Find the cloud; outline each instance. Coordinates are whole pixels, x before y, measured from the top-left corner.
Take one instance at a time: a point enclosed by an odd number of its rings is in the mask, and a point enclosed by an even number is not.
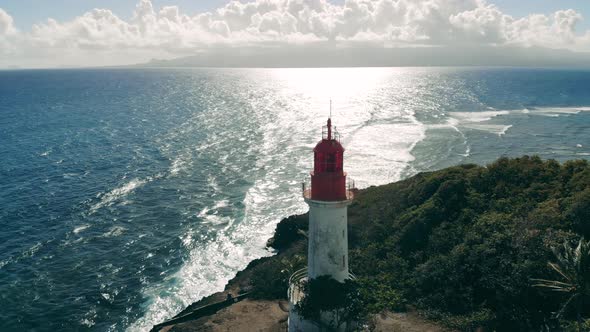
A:
[[[466,42],[490,44],[501,44],[507,42],[508,38],[506,30],[512,24],[513,20],[510,16],[504,15],[499,9],[492,5],[486,5],[450,16],[449,21],[459,40]]]
[[[0,36],[4,36],[6,35],[13,34],[17,31],[16,30],[14,26],[13,18],[1,8],[0,9]]]
[[[12,39],[17,32],[17,30],[14,26],[14,22],[12,17],[2,9],[0,7],[0,56],[9,54],[14,52],[14,45]]]
[[[540,46],[554,48],[563,48],[587,50],[590,48],[590,44],[583,43],[583,37],[577,36],[575,33],[576,24],[582,19],[581,15],[573,10],[562,10],[555,12],[552,16],[538,15],[532,15],[516,20],[506,29],[510,43],[526,45],[527,46]]]
[[[102,59],[101,63],[136,62],[155,56],[166,58],[203,52],[212,47],[268,47],[284,45],[306,45],[313,48],[314,43],[332,43],[340,48],[355,43],[369,43],[375,47],[388,47],[392,45],[415,46],[534,46],[585,51],[590,51],[590,32],[576,35],[576,25],[584,18],[572,9],[558,11],[551,15],[532,14],[518,19],[505,14],[495,6],[482,0],[347,0],[340,6],[324,0],[259,0],[247,2],[232,1],[216,10],[191,16],[183,13],[175,5],[155,9],[149,0],[140,0],[131,19],[124,20],[107,9],[95,9],[68,21],[61,22],[51,19],[35,25],[28,32],[16,31],[12,17],[0,8],[0,44],[5,55],[4,62],[9,62],[8,53],[12,54],[15,62],[17,57],[50,64],[58,59],[77,62]],[[105,53],[111,57],[105,60]]]

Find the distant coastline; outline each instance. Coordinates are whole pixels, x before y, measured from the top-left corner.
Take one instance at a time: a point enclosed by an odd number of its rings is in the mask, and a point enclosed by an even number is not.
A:
[[[382,48],[365,47],[361,45],[356,47],[337,48],[319,47],[298,47],[290,46],[279,48],[271,48],[262,50],[253,48],[213,48],[205,52],[189,56],[166,60],[153,59],[147,63],[134,65],[138,67],[205,67],[228,68],[329,68],[352,67],[452,67],[460,66],[474,67],[525,67],[590,68],[590,53],[574,52],[568,50],[550,49],[538,47],[498,47],[486,46],[457,49],[452,47],[416,47]]]
[[[75,66],[67,65],[35,68],[16,66],[0,67],[0,70],[57,69],[105,69],[128,68],[183,68],[187,67],[204,68],[359,68],[386,67],[491,67],[532,68],[567,68],[586,69],[590,68],[590,52],[575,52],[563,49],[553,49],[538,47],[502,47],[484,46],[459,49],[451,47],[414,47],[380,48],[357,46],[353,47],[335,48],[320,45],[316,47],[303,47],[291,46],[264,49],[243,47],[239,48],[210,48],[205,52],[169,59],[152,59],[146,62],[141,61],[122,65],[102,66]]]

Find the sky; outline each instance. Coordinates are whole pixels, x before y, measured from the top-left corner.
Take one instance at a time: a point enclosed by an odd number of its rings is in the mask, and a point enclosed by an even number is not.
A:
[[[230,53],[243,48],[254,49],[263,57],[265,50],[284,48],[314,49],[319,45],[336,49],[369,48],[378,52],[383,49],[431,47],[461,49],[472,49],[476,47],[532,47],[568,50],[574,52],[590,52],[590,0],[321,0],[245,0],[232,2],[219,0],[3,0],[0,3],[0,68],[23,67],[57,67],[119,65],[141,63],[154,59],[173,59],[223,49]]]

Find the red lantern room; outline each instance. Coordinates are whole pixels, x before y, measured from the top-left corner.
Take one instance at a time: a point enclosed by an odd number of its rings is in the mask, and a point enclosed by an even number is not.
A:
[[[314,149],[314,169],[311,173],[311,199],[321,201],[342,201],[347,199],[346,180],[346,174],[343,170],[343,157],[344,149],[340,143],[338,134],[332,132],[331,119],[327,119],[327,126],[323,128],[322,139]]]

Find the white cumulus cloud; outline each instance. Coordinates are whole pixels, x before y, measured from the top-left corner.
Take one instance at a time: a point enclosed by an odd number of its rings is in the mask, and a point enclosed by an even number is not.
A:
[[[60,22],[50,18],[26,31],[18,31],[11,16],[0,8],[0,65],[24,59],[30,63],[59,66],[64,61],[76,64],[111,64],[141,62],[152,57],[168,58],[206,51],[209,47],[230,46],[266,47],[289,44],[313,46],[314,42],[333,43],[341,47],[357,42],[370,43],[376,47],[391,45],[420,46],[488,45],[499,46],[534,46],[585,51],[590,51],[590,32],[576,34],[576,26],[583,18],[581,14],[571,9],[560,10],[551,15],[533,14],[525,17],[515,18],[500,11],[496,6],[483,0],[347,0],[341,5],[332,4],[326,0],[258,0],[246,2],[232,1],[214,11],[191,15],[183,14],[177,6],[155,8],[150,0],[140,0],[131,18],[127,20],[120,18],[108,9],[95,9],[68,21]]]
[[[0,9],[0,36],[2,36],[15,33],[16,31],[14,24],[13,18],[1,8]]]
[[[15,47],[13,41],[14,36],[17,32],[17,30],[14,26],[14,22],[12,17],[5,11],[0,7],[0,56],[7,55],[13,52]]]

